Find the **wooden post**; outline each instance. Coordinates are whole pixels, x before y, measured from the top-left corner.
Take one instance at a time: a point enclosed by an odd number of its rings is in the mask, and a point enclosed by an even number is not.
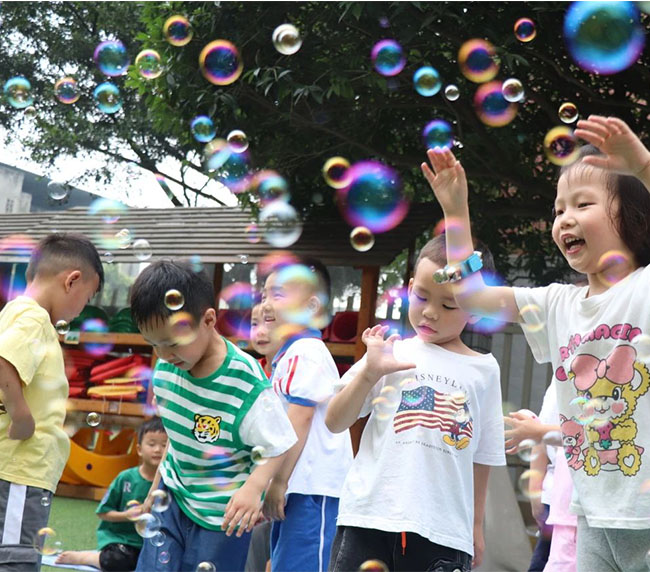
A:
[[[215,304],[214,308],[218,313],[220,289],[222,289],[223,281],[223,276],[224,272],[222,263],[215,263],[214,269],[213,280],[213,284],[215,296]]]
[[[366,328],[374,325],[375,314],[377,298],[377,292],[379,276],[379,266],[362,267],[361,294],[360,308],[359,310],[357,328],[357,336],[354,359],[357,361],[365,354],[365,346],[361,339],[361,335]]]

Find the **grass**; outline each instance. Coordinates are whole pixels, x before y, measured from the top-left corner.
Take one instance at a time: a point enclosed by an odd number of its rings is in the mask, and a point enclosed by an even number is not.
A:
[[[90,550],[96,548],[96,531],[99,520],[95,514],[98,503],[94,501],[58,497],[54,497],[52,503],[48,525],[57,533],[57,539],[61,541],[64,550]],[[46,566],[42,566],[42,572],[60,572],[62,569]]]

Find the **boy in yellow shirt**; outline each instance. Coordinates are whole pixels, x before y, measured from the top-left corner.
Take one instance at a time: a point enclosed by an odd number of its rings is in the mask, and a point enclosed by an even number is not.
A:
[[[63,356],[54,324],[61,321],[69,322],[79,315],[84,307],[102,286],[104,278],[100,257],[91,242],[83,236],[68,234],[51,234],[44,238],[33,251],[26,273],[27,287],[24,294],[6,304],[0,313],[0,461],[0,569],[4,571],[34,571],[40,567],[40,556],[32,546],[38,530],[47,525],[52,496],[69,455],[69,440],[63,429],[68,391]]]

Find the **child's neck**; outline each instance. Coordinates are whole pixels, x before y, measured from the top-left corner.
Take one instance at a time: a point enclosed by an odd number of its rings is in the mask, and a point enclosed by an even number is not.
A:
[[[587,298],[604,293],[613,286],[624,280],[638,269],[628,265],[625,268],[609,270],[610,271],[591,274],[587,274],[588,284],[588,291],[586,295]]]
[[[158,466],[154,466],[147,463],[142,463],[139,467],[139,472],[142,477],[143,478],[148,481],[153,481],[157,470]]]
[[[474,356],[481,355],[481,354],[475,351],[470,348],[462,341],[460,337],[456,337],[446,341],[440,342],[442,343],[426,342],[424,339],[425,343],[430,343],[448,351],[462,355]]]
[[[223,337],[214,329],[211,333],[211,337],[204,354],[189,372],[193,377],[200,378],[207,377],[214,373],[224,362],[227,352],[227,346]]]
[[[40,306],[44,309],[51,315],[52,311],[52,298],[51,294],[52,288],[50,284],[41,282],[43,281],[36,279],[28,283],[23,295],[32,299]]]

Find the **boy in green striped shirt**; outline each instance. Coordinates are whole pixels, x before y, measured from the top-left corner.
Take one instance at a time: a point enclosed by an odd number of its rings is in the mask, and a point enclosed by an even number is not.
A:
[[[144,337],[154,348],[159,358],[152,379],[156,402],[169,439],[167,452],[151,488],[165,490],[170,497],[170,509],[155,513],[166,540],[161,547],[145,541],[138,563],[138,571],[194,571],[201,562],[211,562],[217,570],[243,570],[250,540],[250,532],[261,515],[262,495],[281,463],[285,452],[296,442],[297,438],[279,399],[270,386],[258,362],[219,334],[215,328],[214,289],[206,273],[185,262],[158,261],[146,268],[136,279],[131,292],[132,315]],[[144,508],[150,505],[151,494]]]

